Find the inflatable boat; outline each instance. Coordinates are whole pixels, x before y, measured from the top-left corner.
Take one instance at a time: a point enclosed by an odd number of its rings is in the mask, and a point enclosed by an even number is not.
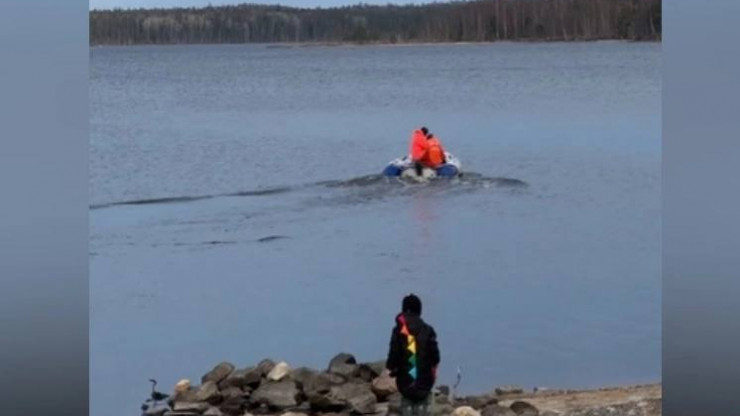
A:
[[[402,177],[416,179],[431,179],[436,177],[451,178],[455,177],[461,174],[461,163],[456,157],[448,152],[445,152],[446,163],[436,168],[432,168],[424,167],[421,175],[418,175],[409,155],[393,160],[387,165],[383,171],[383,175],[387,177]]]

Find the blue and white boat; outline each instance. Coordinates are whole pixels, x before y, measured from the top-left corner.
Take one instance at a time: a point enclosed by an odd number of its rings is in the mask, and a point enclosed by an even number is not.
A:
[[[451,178],[455,177],[461,174],[461,162],[455,156],[448,152],[445,152],[446,163],[436,168],[423,167],[421,176],[417,174],[414,164],[409,155],[393,160],[387,165],[383,171],[383,175],[387,177],[402,177],[416,179],[431,179],[436,177]]]

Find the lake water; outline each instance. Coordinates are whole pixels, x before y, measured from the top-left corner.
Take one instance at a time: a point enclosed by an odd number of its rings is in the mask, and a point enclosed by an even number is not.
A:
[[[222,359],[244,367],[267,357],[322,368],[334,354],[345,350],[366,361],[384,358],[393,321],[405,293],[416,292],[424,301],[424,317],[437,329],[442,355],[440,383],[453,384],[457,366],[462,367],[462,392],[479,394],[497,385],[589,387],[660,380],[661,326],[660,243],[661,45],[653,43],[594,42],[590,43],[314,47],[226,46],[102,47],[90,49],[90,293],[91,415],[118,416],[136,414],[154,376],[165,391],[182,377],[195,380]],[[461,161],[466,175],[459,181],[410,186],[376,178],[387,162],[406,153],[410,132],[426,124]],[[519,179],[529,186],[512,186],[497,178]]]

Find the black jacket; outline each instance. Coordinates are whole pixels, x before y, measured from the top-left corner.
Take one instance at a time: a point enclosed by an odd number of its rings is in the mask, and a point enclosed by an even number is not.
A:
[[[400,393],[405,397],[412,400],[425,400],[435,383],[437,367],[440,361],[440,354],[434,329],[423,321],[418,315],[408,314],[399,314],[396,318],[396,324],[392,332],[389,351],[386,366],[395,378]],[[408,345],[411,339],[413,345]]]

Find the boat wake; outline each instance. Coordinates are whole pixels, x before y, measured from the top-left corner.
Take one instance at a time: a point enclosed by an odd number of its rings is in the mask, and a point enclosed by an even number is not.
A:
[[[225,197],[254,197],[278,195],[301,189],[343,189],[351,192],[346,197],[364,200],[406,195],[412,195],[418,192],[426,193],[432,191],[459,191],[494,188],[501,188],[513,190],[520,190],[528,187],[527,183],[519,179],[503,177],[486,177],[480,174],[472,172],[467,172],[452,178],[437,178],[422,182],[402,177],[387,177],[381,174],[366,175],[346,180],[324,181],[306,185],[290,187],[286,186],[208,195],[179,196],[128,200],[90,205],[88,209],[93,210],[122,206],[168,204],[192,202]]]

